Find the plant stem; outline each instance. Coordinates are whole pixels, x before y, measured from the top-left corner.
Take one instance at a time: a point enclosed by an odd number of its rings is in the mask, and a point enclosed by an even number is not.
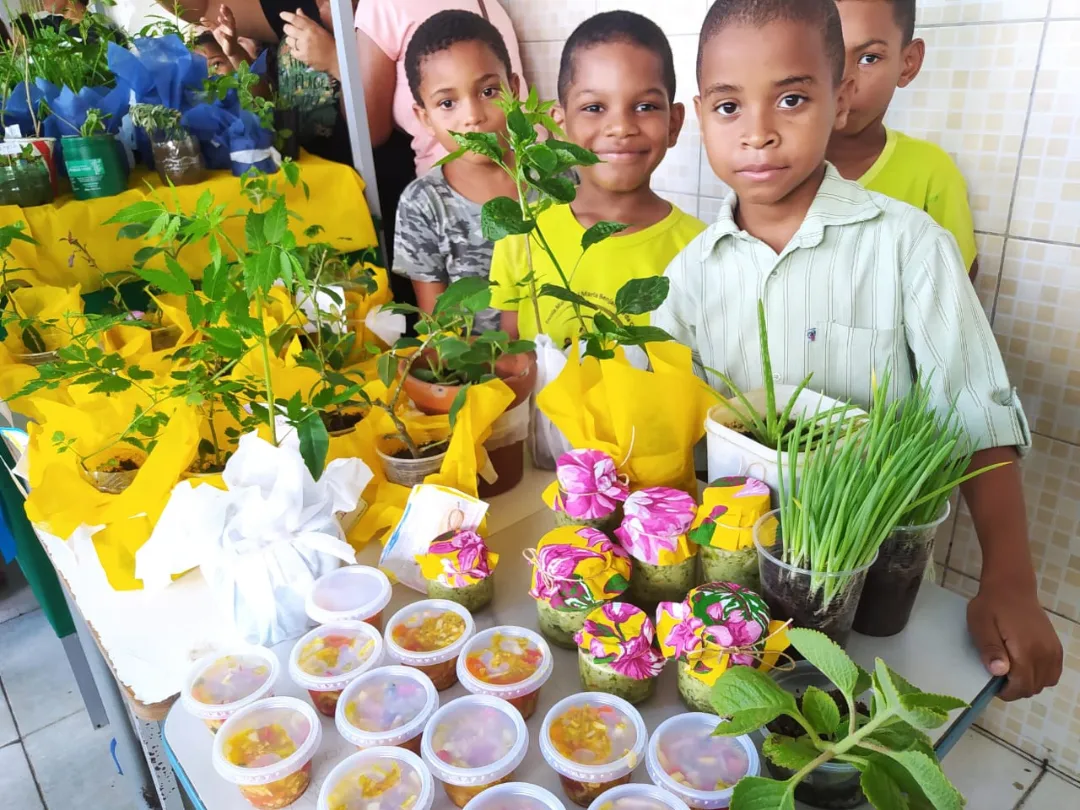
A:
[[[268,408],[268,419],[272,444],[277,446],[276,423],[276,408],[274,399],[270,361],[269,338],[264,334],[260,341],[260,348],[264,369],[264,377]],[[256,316],[260,323],[264,323],[264,306],[263,301],[264,293],[259,291],[256,296]]]
[[[565,288],[571,292],[571,287],[568,278],[558,262],[554,252],[551,248],[539,227],[538,222],[534,229],[540,243],[551,260]],[[588,331],[588,327],[581,312],[579,303],[572,302],[572,306],[583,331]]]

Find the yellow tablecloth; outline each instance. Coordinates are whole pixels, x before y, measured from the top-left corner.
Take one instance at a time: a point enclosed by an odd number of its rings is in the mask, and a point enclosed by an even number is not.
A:
[[[101,288],[100,275],[82,255],[74,255],[70,245],[60,240],[72,233],[85,247],[103,273],[130,270],[136,250],[147,245],[142,240],[118,239],[119,225],[102,225],[120,209],[155,196],[170,205],[172,190],[163,187],[156,173],[141,167],[130,175],[128,190],[117,196],[79,202],[69,194],[57,198],[52,204],[24,209],[14,206],[0,206],[0,226],[25,221],[28,234],[38,242],[37,246],[17,241],[10,247],[15,259],[8,266],[26,268],[12,275],[32,283],[66,287],[81,283],[83,294]],[[366,185],[352,167],[305,154],[300,157],[301,178],[310,188],[310,198],[305,198],[302,187],[290,188],[282,173],[277,175],[281,189],[286,189],[287,206],[303,219],[291,225],[301,244],[313,241],[330,241],[338,250],[353,251],[374,246],[378,240],[363,193]],[[204,183],[176,188],[174,193],[184,211],[193,211],[200,196],[209,190],[218,204],[226,204],[228,211],[246,211],[250,206],[240,192],[240,180],[227,171],[212,172]],[[210,259],[204,243],[184,250],[180,261],[197,278]],[[243,218],[231,222],[227,229],[231,238],[243,240]],[[319,224],[325,230],[313,240],[305,238],[302,231],[311,224]]]

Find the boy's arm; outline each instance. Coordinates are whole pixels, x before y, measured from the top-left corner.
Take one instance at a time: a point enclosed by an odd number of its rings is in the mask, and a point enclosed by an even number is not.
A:
[[[412,285],[417,298],[417,304],[420,309],[429,314],[433,312],[435,304],[438,298],[447,288],[447,284],[439,282],[426,282],[417,280],[413,280]]]
[[[518,313],[515,311],[502,311],[500,315],[500,329],[508,334],[510,340],[517,340],[520,336],[518,322]]]

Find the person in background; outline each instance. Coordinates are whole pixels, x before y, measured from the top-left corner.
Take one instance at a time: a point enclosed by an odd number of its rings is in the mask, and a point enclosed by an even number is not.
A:
[[[493,246],[481,234],[481,206],[493,197],[517,195],[513,180],[496,164],[486,157],[471,153],[418,177],[404,190],[397,211],[397,234],[393,271],[411,280],[420,309],[431,313],[438,297],[452,281],[471,276],[487,277]],[[506,125],[505,115],[498,105],[504,88],[517,95],[520,78],[513,72],[510,54],[497,28],[477,14],[461,10],[439,12],[418,27],[405,56],[406,77],[414,100],[414,113],[428,132],[446,149],[457,149],[451,132],[504,133]],[[493,309],[478,315],[473,328],[478,332],[497,327],[499,314]]]
[[[257,42],[249,38],[243,38],[238,35],[236,20],[231,8],[226,5],[220,5],[215,19],[204,19],[200,21],[206,30],[198,35],[195,41],[195,50],[207,58],[211,72],[220,75],[232,72],[243,62],[253,65],[261,49]]]
[[[572,290],[609,308],[613,306],[616,293],[628,280],[661,275],[667,265],[706,225],[659,196],[651,187],[651,177],[678,138],[686,115],[683,105],[675,102],[676,82],[672,48],[657,24],[634,12],[617,11],[599,14],[582,23],[564,45],[558,81],[559,104],[554,115],[565,128],[567,139],[598,154],[602,162],[579,170],[581,180],[576,199],[568,205],[556,206],[539,215],[538,226],[571,280]],[[548,334],[559,348],[570,341],[579,327],[572,308],[565,302],[544,296],[538,303],[543,324],[538,324],[527,280],[531,257],[537,289],[545,283],[560,284],[559,273],[534,237],[511,237],[497,242],[489,275],[494,283],[493,305],[502,310],[501,327],[513,337],[532,339],[539,333]],[[581,241],[586,229],[603,219],[629,225],[625,231],[601,242],[582,255]],[[531,251],[527,251],[526,238],[532,239]]]
[[[964,178],[950,156],[937,145],[885,127],[884,118],[897,88],[907,87],[919,74],[925,54],[925,41],[914,37],[916,0],[836,0],[842,22],[847,56],[847,74],[855,84],[847,125],[832,135],[826,156],[844,178],[857,181],[866,188],[905,202],[923,210],[954,236],[972,281],[979,271],[973,219]]]
[[[652,321],[691,348],[701,366],[724,370],[744,391],[762,385],[756,325],[759,299],[763,302],[769,324],[773,368],[779,381],[799,381],[813,371],[813,388],[828,396],[868,408],[876,370],[892,369],[890,397],[903,396],[921,372],[940,412],[954,408],[976,450],[971,470],[1007,462],[961,486],[984,556],[979,589],[968,610],[969,631],[986,667],[993,676],[1009,676],[1001,697],[1014,701],[1056,684],[1062,672],[1063,648],[1040,602],[1030,553],[1018,451],[1031,446],[1027,421],[953,237],[921,210],[846,181],[824,158],[833,132],[846,127],[854,82],[845,76],[844,34],[834,0],[717,0],[707,14],[699,44],[697,106],[706,153],[714,173],[733,189],[712,225],[685,249],[666,270],[672,289]]]
[[[213,31],[201,31],[192,42],[191,50],[203,56],[207,59],[209,74],[214,75],[226,75],[232,72],[237,68],[225,53],[219,41]]]

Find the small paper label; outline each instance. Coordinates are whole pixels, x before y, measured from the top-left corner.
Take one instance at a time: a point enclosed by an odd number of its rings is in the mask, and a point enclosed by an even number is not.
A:
[[[17,124],[13,124],[5,127],[4,134],[4,138],[22,138],[21,127]],[[3,154],[11,154],[6,152]]]

